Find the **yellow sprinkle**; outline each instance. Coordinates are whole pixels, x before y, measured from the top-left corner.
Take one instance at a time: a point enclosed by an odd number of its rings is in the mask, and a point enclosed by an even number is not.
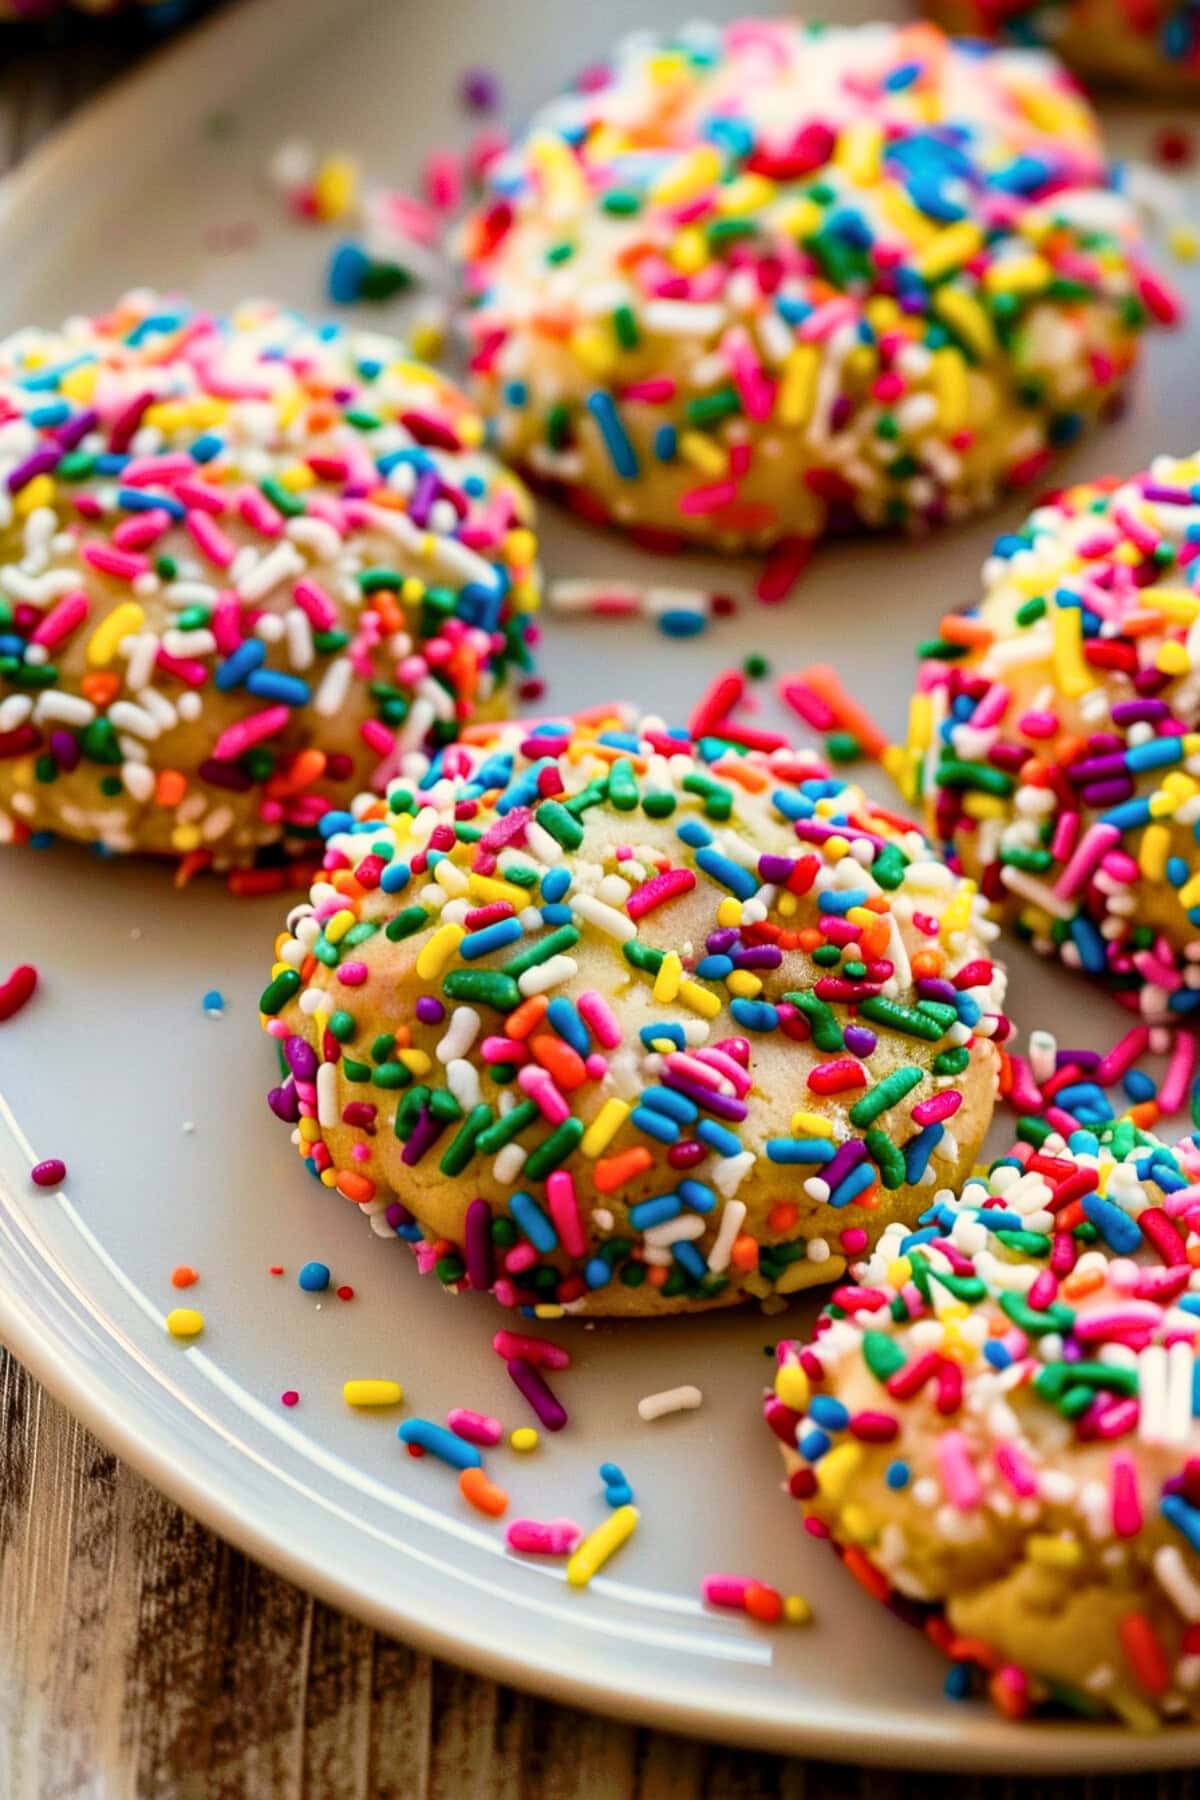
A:
[[[575,331],[570,338],[570,348],[577,359],[592,374],[602,379],[612,373],[617,361],[617,354],[605,331],[596,326],[588,329]]]
[[[1200,614],[1200,600],[1188,590],[1149,586],[1139,591],[1137,598],[1139,606],[1160,611],[1172,623],[1190,625]]]
[[[707,243],[703,232],[695,225],[685,227],[679,231],[668,253],[672,263],[683,274],[697,274],[707,265],[709,258]]]
[[[995,351],[995,339],[991,321],[984,307],[968,292],[952,285],[944,285],[935,290],[932,299],[933,310],[954,334],[981,359],[989,356]]]
[[[1040,291],[1047,285],[1052,277],[1051,267],[1041,255],[1031,254],[1026,257],[1001,260],[991,264],[984,274],[984,285],[990,293],[1028,294]]]
[[[39,508],[53,506],[56,491],[55,484],[49,474],[42,473],[26,483],[17,496],[14,503],[14,510],[19,517],[27,517]]]
[[[432,981],[441,976],[467,933],[462,926],[452,922],[447,922],[439,927],[421,949],[416,960],[415,969],[419,980]]]
[[[1155,660],[1157,668],[1163,673],[1174,676],[1185,674],[1190,670],[1191,661],[1185,644],[1169,639],[1159,647]]]
[[[932,241],[939,229],[919,211],[892,182],[884,182],[879,187],[876,198],[887,221],[891,224],[913,245],[919,248]]]
[[[1180,261],[1191,262],[1200,254],[1200,237],[1195,230],[1185,225],[1175,225],[1168,231],[1168,245],[1173,255]]]
[[[321,1135],[321,1129],[318,1121],[314,1118],[308,1117],[300,1119],[298,1129],[299,1135],[303,1142],[312,1143],[318,1141]]]
[[[313,184],[313,197],[314,209],[318,217],[324,220],[338,219],[354,204],[358,186],[358,172],[355,163],[345,156],[330,156],[319,169]]]
[[[682,977],[682,962],[677,952],[671,951],[664,956],[655,977],[653,985],[653,998],[657,1003],[668,1004],[674,1001],[678,995]]]
[[[852,182],[860,186],[874,184],[879,178],[882,137],[881,127],[873,120],[864,118],[850,123],[839,132],[833,162],[845,171]]]
[[[966,425],[969,415],[969,388],[966,361],[955,347],[947,347],[933,352],[931,379],[938,406],[938,423],[946,433],[956,432]]]
[[[771,203],[777,192],[776,184],[769,178],[757,173],[747,173],[736,178],[718,190],[717,199],[718,211],[724,214],[741,214],[760,210]]]
[[[1032,1534],[1028,1541],[1028,1555],[1030,1561],[1040,1566],[1069,1570],[1077,1568],[1083,1562],[1083,1551],[1077,1540],[1045,1534]]]
[[[843,1257],[831,1257],[821,1263],[802,1258],[787,1266],[774,1284],[774,1291],[781,1295],[794,1293],[813,1286],[838,1280],[845,1271],[847,1263]]]
[[[320,1175],[320,1182],[328,1188],[335,1188],[337,1183],[338,1173],[336,1169],[331,1167],[323,1170]]]
[[[418,1079],[428,1073],[433,1065],[428,1053],[416,1047],[401,1049],[396,1054],[396,1059],[402,1063]]]
[[[515,1428],[510,1435],[509,1441],[512,1449],[521,1454],[528,1454],[537,1448],[540,1440],[538,1431],[529,1425]]]
[[[869,1508],[860,1502],[850,1501],[844,1505],[840,1518],[839,1527],[842,1535],[851,1542],[863,1544],[870,1543],[877,1539],[879,1532],[876,1516]]]
[[[687,463],[701,473],[716,478],[724,478],[728,465],[728,453],[709,436],[702,432],[693,430],[683,432],[679,437],[678,448],[681,455]]]
[[[1139,849],[1138,859],[1140,872],[1145,879],[1155,882],[1164,880],[1171,839],[1170,832],[1166,826],[1156,823],[1145,828]]]
[[[1007,817],[1008,809],[1004,800],[997,796],[978,793],[969,793],[962,796],[964,813],[973,819],[980,820],[993,818],[998,819]]]
[[[514,527],[505,534],[502,546],[503,554],[509,562],[525,566],[535,561],[537,553],[537,539],[527,527]]]
[[[1053,610],[1053,659],[1058,685],[1063,694],[1070,698],[1078,697],[1094,686],[1094,679],[1082,657],[1082,615],[1080,607],[1062,606]]]
[[[777,903],[779,913],[782,917],[789,918],[795,915],[799,908],[798,897],[786,891],[779,895]]]
[[[776,215],[776,223],[780,232],[798,241],[808,238],[817,232],[823,223],[824,212],[816,202],[802,197],[783,206]]]
[[[496,878],[473,873],[468,876],[469,891],[475,896],[488,902],[507,901],[517,909],[522,908],[529,903],[526,890]]]
[[[823,1498],[836,1505],[843,1500],[863,1461],[863,1449],[858,1443],[848,1441],[837,1445],[823,1456],[814,1468],[818,1489]]]
[[[730,896],[721,900],[718,905],[717,918],[718,925],[724,928],[736,927],[741,924],[742,910],[741,902],[734,897]]]
[[[1189,910],[1200,902],[1200,873],[1191,877],[1178,891],[1178,898],[1180,903],[1185,910]]]
[[[722,171],[721,155],[714,145],[703,145],[674,161],[650,190],[650,202],[655,205],[677,205],[699,194],[719,181]]]
[[[348,1379],[343,1386],[343,1400],[353,1407],[384,1407],[399,1404],[403,1399],[402,1385],[392,1379]]]
[[[934,281],[960,268],[982,248],[983,238],[981,230],[973,221],[965,219],[941,229],[935,238],[923,249],[915,260],[916,271],[926,280]]]
[[[141,606],[132,601],[119,604],[98,626],[89,639],[86,654],[89,665],[99,667],[114,660],[122,639],[140,630],[145,621],[145,613]]]
[[[891,1261],[887,1267],[886,1278],[889,1284],[898,1290],[910,1279],[912,1272],[912,1265],[910,1259],[906,1256],[899,1256]]]
[[[356,917],[352,910],[344,908],[330,918],[325,924],[324,933],[328,942],[332,944],[338,944],[356,922]]]
[[[942,917],[939,936],[942,943],[947,944],[954,935],[965,930],[970,922],[972,903],[977,889],[973,882],[965,881],[956,893]]]
[[[730,994],[737,997],[754,999],[762,992],[763,981],[750,970],[736,970],[726,977],[725,985]]]
[[[680,985],[678,999],[700,1016],[707,1019],[715,1018],[720,1012],[722,1004],[717,995],[692,980],[687,980]]]
[[[631,1537],[639,1521],[639,1511],[635,1505],[624,1505],[614,1510],[607,1519],[587,1536],[569,1559],[566,1569],[566,1577],[569,1584],[576,1587],[586,1587],[613,1554]]]
[[[846,838],[840,835],[836,835],[826,840],[825,851],[827,858],[832,862],[840,862],[850,852],[850,843]]]
[[[804,1111],[797,1111],[791,1118],[791,1134],[799,1138],[809,1138],[813,1137],[832,1138],[834,1128],[831,1120],[825,1116]]]
[[[790,351],[786,359],[776,405],[777,416],[782,424],[791,428],[801,427],[808,422],[814,406],[820,365],[820,356],[816,346],[811,344],[799,344]]]
[[[199,1311],[189,1308],[175,1308],[166,1317],[166,1325],[170,1334],[176,1338],[185,1339],[197,1336],[204,1330],[204,1317]]]
[[[812,1622],[813,1616],[812,1607],[803,1596],[795,1593],[784,1598],[784,1616],[787,1623],[796,1626],[805,1626]]]
[[[628,1116],[631,1109],[627,1103],[614,1096],[604,1101],[599,1112],[583,1136],[580,1147],[584,1155],[593,1158],[598,1157],[608,1145]]]
[[[182,824],[174,827],[171,834],[171,841],[174,849],[185,854],[199,847],[201,841],[201,835],[198,827],[190,824]]]
[[[785,1361],[777,1368],[774,1385],[775,1394],[784,1406],[799,1414],[807,1413],[810,1396],[809,1378],[798,1361]]]

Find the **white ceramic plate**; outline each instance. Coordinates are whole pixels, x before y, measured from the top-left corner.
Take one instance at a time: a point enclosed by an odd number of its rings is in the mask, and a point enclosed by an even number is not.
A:
[[[263,1099],[273,1063],[255,1012],[281,905],[230,901],[216,882],[177,895],[159,866],[106,866],[65,848],[2,858],[0,973],[20,959],[42,966],[38,1001],[0,1034],[0,1329],[13,1350],[128,1461],[241,1546],[333,1602],[427,1648],[561,1698],[725,1740],[863,1761],[1066,1771],[1195,1762],[1200,1732],[1185,1729],[1142,1741],[1103,1726],[1007,1724],[982,1706],[942,1698],[943,1663],[919,1636],[873,1606],[802,1533],[757,1407],[772,1339],[807,1322],[811,1305],[776,1321],[750,1314],[552,1332],[576,1357],[558,1384],[573,1425],[527,1460],[504,1448],[490,1459],[518,1511],[596,1523],[606,1513],[596,1465],[614,1459],[631,1478],[644,1519],[636,1538],[585,1594],[566,1588],[561,1567],[512,1558],[434,1460],[411,1461],[395,1441],[395,1417],[353,1415],[339,1397],[346,1376],[391,1375],[405,1383],[409,1415],[471,1405],[517,1425],[527,1418],[488,1342],[503,1315],[483,1298],[454,1301],[305,1177]],[[465,135],[455,84],[470,63],[498,69],[516,118],[646,13],[636,0],[605,5],[361,0],[253,0],[170,51],[72,125],[0,192],[1,326],[107,305],[124,287],[148,281],[222,304],[256,291],[319,308],[329,236],[289,222],[262,176],[271,149],[297,130],[325,148],[355,148],[377,175],[411,180],[427,150]],[[844,544],[823,551],[790,606],[769,614],[751,602],[683,650],[642,625],[548,622],[545,663],[555,707],[623,696],[683,717],[703,681],[754,649],[781,670],[831,656],[886,724],[899,730],[910,679],[909,645],[970,594],[992,533],[1021,514],[1020,510],[918,545]],[[1194,361],[1186,341],[1156,341],[1130,416],[1073,457],[1071,469],[1132,468],[1158,448],[1192,449]],[[1013,950],[1014,1009],[1025,1027],[1052,1019],[1064,1041],[1106,1046],[1121,1020],[1109,1003]],[[702,1609],[698,1583],[712,1569],[749,1573],[811,1598],[818,1621],[809,1631],[765,1629]],[[663,566],[546,509],[545,560],[552,574],[667,576]],[[197,1266],[207,1333],[190,1348],[165,1333],[172,1267]],[[638,1396],[685,1380],[703,1387],[703,1408],[649,1427],[636,1417]],[[754,568],[688,557],[668,578],[749,595]],[[294,1272],[317,1257],[357,1291],[352,1303],[300,1292]],[[65,1195],[32,1188],[29,1162],[54,1153],[70,1165]],[[1116,125],[1131,150],[1145,153],[1149,119],[1128,110]],[[215,987],[228,997],[224,1018],[206,1018],[201,997]],[[220,250],[231,225],[254,227],[249,248]],[[688,0],[658,0],[659,22],[685,17]]]

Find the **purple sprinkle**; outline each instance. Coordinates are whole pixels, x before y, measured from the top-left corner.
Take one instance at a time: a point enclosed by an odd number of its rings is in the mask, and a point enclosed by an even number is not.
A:
[[[414,1215],[398,1201],[393,1201],[388,1206],[384,1215],[389,1225],[395,1230],[415,1223]]]
[[[494,1283],[495,1276],[493,1246],[491,1234],[491,1208],[486,1200],[480,1198],[472,1201],[467,1208],[465,1218],[465,1255],[469,1285],[479,1291],[489,1291]]]
[[[444,1129],[444,1125],[425,1107],[422,1111],[413,1130],[404,1147],[402,1154],[402,1162],[408,1166],[415,1166],[430,1148]]]
[[[40,474],[51,472],[56,468],[64,453],[57,444],[48,444],[38,449],[11,470],[6,481],[9,492],[14,494]]]
[[[869,1058],[874,1052],[877,1046],[877,1037],[874,1032],[863,1026],[856,1024],[850,1024],[845,1027],[843,1035],[846,1049],[861,1059]]]
[[[508,1373],[514,1384],[529,1403],[541,1423],[550,1431],[560,1431],[567,1422],[567,1414],[550,1389],[538,1369],[525,1358],[518,1357],[507,1362]]]
[[[785,884],[796,867],[794,859],[772,854],[764,854],[759,858],[758,872],[762,880],[774,884]]]
[[[778,968],[782,962],[782,952],[777,946],[763,945],[738,951],[731,957],[737,969],[753,969],[757,968],[770,969]]]
[[[276,1117],[287,1123],[295,1123],[299,1118],[299,1094],[291,1081],[270,1090],[267,1097],[269,1107]]]
[[[418,1019],[423,1023],[432,1025],[440,1023],[445,1018],[445,1006],[433,995],[421,995],[416,1002],[416,1011]]]
[[[918,980],[916,990],[920,997],[944,1002],[953,1005],[957,1005],[958,993],[952,983],[943,979],[926,977]]]
[[[661,1078],[664,1084],[692,1099],[705,1110],[719,1117],[735,1122],[743,1122],[748,1114],[748,1109],[743,1101],[716,1093],[711,1089],[695,1083],[673,1071],[664,1071]]]
[[[1129,724],[1144,722],[1153,722],[1164,719],[1169,711],[1167,704],[1160,700],[1123,701],[1112,706],[1111,715],[1114,724],[1122,726]]]
[[[255,785],[252,777],[235,763],[208,757],[200,765],[198,772],[200,779],[211,785],[230,791],[249,792]]]
[[[53,435],[64,452],[74,449],[99,423],[99,414],[93,409],[87,409],[68,420],[54,431]]]
[[[494,73],[484,68],[477,67],[469,69],[463,74],[460,85],[460,92],[463,103],[473,112],[486,113],[494,111],[500,103],[500,89],[498,80]]]
[[[305,1039],[297,1035],[292,1035],[285,1042],[284,1055],[290,1069],[299,1080],[307,1082],[315,1082],[318,1066],[318,1060],[314,1050]]]
[[[1088,806],[1098,808],[1108,807],[1120,803],[1134,794],[1134,784],[1127,778],[1122,780],[1111,780],[1094,783],[1083,789],[1081,797]]]
[[[739,940],[739,932],[733,928],[721,928],[711,933],[706,940],[706,950],[714,955],[727,953]]]
[[[56,730],[51,733],[49,742],[50,750],[58,767],[65,772],[71,772],[78,766],[81,759],[81,748],[78,740],[71,732],[64,730]]]
[[[839,1183],[867,1157],[867,1148],[865,1142],[855,1139],[843,1144],[830,1162],[819,1170],[820,1179],[826,1183],[832,1193]]]

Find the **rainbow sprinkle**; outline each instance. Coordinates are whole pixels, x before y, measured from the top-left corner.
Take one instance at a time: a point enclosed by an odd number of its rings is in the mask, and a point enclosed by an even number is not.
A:
[[[778,545],[758,592],[778,601],[802,572],[814,538],[848,527],[923,529],[989,504],[1003,491],[1041,480],[1056,451],[1117,401],[1146,323],[1175,321],[1178,304],[1144,262],[1132,206],[1107,169],[1097,123],[1068,76],[1051,58],[952,42],[930,25],[837,27],[745,20],[721,27],[693,24],[668,37],[641,32],[536,118],[522,142],[488,167],[485,196],[462,240],[476,388],[503,452],[592,518],[617,522],[659,546],[699,537],[729,549]]]
[[[477,728],[431,758],[412,751],[398,779],[321,820],[326,855],[307,904],[293,908],[260,1009],[280,1054],[281,1081],[268,1097],[313,1176],[365,1211],[380,1235],[399,1235],[446,1287],[484,1290],[528,1313],[611,1309],[645,1286],[642,1306],[776,1296],[840,1276],[896,1209],[911,1215],[919,1190],[968,1160],[990,1110],[997,1044],[1007,1036],[1003,975],[984,954],[990,932],[973,889],[931,858],[920,833],[832,774],[812,752],[735,749],[715,723],[698,740],[650,719],[635,725],[601,707],[591,718]],[[558,1416],[539,1371],[551,1350],[507,1333],[496,1341],[515,1381],[551,1430]],[[972,1119],[960,1144],[955,1119],[967,1095]]]
[[[526,670],[538,589],[528,496],[478,449],[484,426],[456,389],[389,339],[322,326],[262,303],[221,318],[139,291],[99,318],[74,318],[57,332],[25,330],[0,343],[0,837],[39,844],[56,831],[109,851],[150,850],[198,867],[248,864],[265,845],[285,857],[319,851],[321,818],[372,779],[384,780],[412,748],[453,738],[472,715],[501,709],[511,670]]]
[[[1018,531],[1000,537],[984,570],[984,598],[977,608],[942,619],[937,639],[921,648],[925,661],[910,714],[907,749],[892,764],[907,799],[924,803],[930,826],[954,863],[978,876],[983,894],[1035,948],[1111,983],[1122,1003],[1150,1018],[1188,1016],[1200,1003],[1200,735],[1196,734],[1200,621],[1200,460],[1163,458],[1143,475],[1068,489],[1040,506]]]
[[[1200,1325],[1200,1144],[1189,1140],[1169,1149],[1124,1119],[1015,1147],[955,1193],[942,1189],[912,1231],[894,1223],[823,1311],[810,1344],[782,1343],[765,1419],[785,1446],[792,1494],[805,1506],[810,1534],[832,1540],[846,1567],[869,1593],[921,1628],[955,1665],[947,1691],[964,1694],[979,1669],[996,1704],[1012,1717],[1052,1702],[1090,1716],[1113,1712],[1137,1729],[1195,1711],[1200,1665],[1200,1390],[1194,1353]]]

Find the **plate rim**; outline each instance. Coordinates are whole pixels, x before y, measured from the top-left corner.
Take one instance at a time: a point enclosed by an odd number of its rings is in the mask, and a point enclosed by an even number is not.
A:
[[[34,1378],[131,1468],[211,1530],[298,1587],[384,1633],[484,1676],[587,1711],[641,1725],[775,1753],[863,1766],[935,1769],[959,1772],[1073,1774],[1167,1770],[1200,1761],[1200,1726],[1183,1725],[1142,1737],[1119,1725],[1029,1721],[1014,1723],[970,1710],[960,1724],[917,1719],[907,1727],[894,1711],[851,1735],[814,1717],[786,1716],[775,1706],[720,1712],[704,1699],[649,1697],[631,1682],[597,1689],[554,1657],[551,1639],[535,1654],[460,1635],[429,1617],[405,1611],[402,1593],[390,1601],[338,1573],[329,1556],[282,1541],[269,1528],[266,1505],[247,1507],[202,1478],[193,1447],[172,1441],[141,1408],[136,1384],[129,1379],[98,1383],[85,1361],[41,1325],[35,1307],[23,1303],[16,1286],[0,1279],[0,1338]],[[187,94],[188,103],[172,108],[177,132],[221,102],[237,104],[222,83],[230,66],[253,74],[279,44],[278,15],[286,9],[290,50],[329,26],[328,0],[243,0],[162,47],[71,117],[0,182],[0,242],[35,238],[57,195],[69,186],[77,206],[106,185],[105,157],[91,152]],[[0,1177],[0,1224],[19,1230],[23,1207]],[[50,1304],[71,1313],[70,1295],[42,1268],[42,1286]],[[342,17],[367,14],[380,0],[342,0]],[[0,1276],[12,1272],[6,1231],[0,1231]],[[92,1314],[115,1337],[107,1308]],[[219,1436],[215,1421],[205,1417],[204,1428]]]

